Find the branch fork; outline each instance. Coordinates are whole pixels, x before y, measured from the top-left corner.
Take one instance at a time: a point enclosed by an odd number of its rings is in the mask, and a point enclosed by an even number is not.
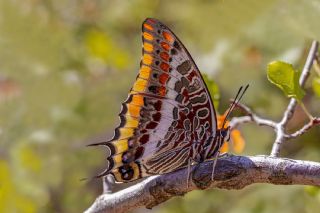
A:
[[[281,121],[277,122],[262,118],[257,115],[248,107],[240,103],[236,106],[243,110],[247,116],[240,117],[232,119],[230,123],[231,129],[240,124],[248,122],[253,122],[261,126],[268,126],[274,129],[276,133],[276,138],[274,143],[272,149],[270,156],[275,157],[279,157],[282,145],[286,140],[290,139],[295,138],[307,132],[311,128],[319,124],[320,118],[311,116],[305,108],[303,104],[302,105],[303,108],[310,120],[307,124],[305,124],[302,128],[291,134],[286,133],[286,126],[293,116],[295,110],[298,103],[296,99],[291,98],[287,108],[284,113]],[[313,41],[310,50],[304,67],[300,76],[299,83],[302,88],[303,88],[307,79],[310,74],[311,69],[314,61],[318,60],[317,54],[318,54],[319,43],[317,41]]]

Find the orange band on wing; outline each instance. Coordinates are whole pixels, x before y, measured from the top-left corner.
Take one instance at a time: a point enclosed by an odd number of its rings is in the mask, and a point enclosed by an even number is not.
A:
[[[163,33],[163,37],[168,41],[171,43],[173,43],[174,39],[173,38],[168,32],[164,31]]]
[[[137,117],[141,116],[140,115],[140,111],[141,107],[133,105],[127,104],[129,105],[127,105],[130,116]]]
[[[146,40],[152,41],[153,40],[153,36],[150,34],[146,32],[145,33],[144,31],[143,36]]]
[[[169,51],[170,47],[168,43],[164,42],[160,42],[162,43],[160,44],[162,48],[166,50],[167,51]]]
[[[148,82],[144,79],[140,78],[137,78],[136,82],[135,82],[133,87],[132,90],[136,92],[144,92]]]
[[[153,31],[153,27],[150,25],[146,23],[143,24],[144,28],[145,28],[151,31]]]
[[[116,149],[116,153],[121,153],[129,149],[128,144],[128,140],[126,139],[122,139],[114,141],[112,143]],[[121,128],[120,131],[121,134],[120,137],[125,138],[122,135],[122,131],[123,133],[125,129],[128,129],[126,128]]]
[[[147,42],[144,42],[143,46],[145,51],[150,52],[154,51],[153,50],[153,45]]]
[[[139,123],[139,120],[134,118],[135,117],[131,117],[130,114],[127,114],[126,116],[126,120],[125,127],[129,128],[128,127],[134,128],[138,127]]]
[[[143,66],[142,64],[142,67],[140,69],[139,77],[146,79],[149,79],[150,78],[151,68],[147,66]]]
[[[120,154],[121,155],[117,154],[119,155],[115,155],[113,158],[114,163],[117,165],[121,164],[120,165],[123,163],[122,162],[122,155]],[[121,153],[120,151],[119,153]]]
[[[143,61],[144,64],[149,65],[153,62],[152,61],[153,57],[152,56],[148,54],[144,54],[143,57],[142,61]]]
[[[129,103],[132,104],[139,106],[142,106],[144,104],[143,97],[142,95],[133,95],[132,101]]]
[[[120,138],[127,138],[133,136],[134,130],[133,128],[120,128],[119,130],[120,134]],[[127,147],[127,143],[126,141],[126,145]]]

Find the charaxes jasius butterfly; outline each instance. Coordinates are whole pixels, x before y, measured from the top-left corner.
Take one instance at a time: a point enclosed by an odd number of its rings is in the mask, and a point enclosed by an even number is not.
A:
[[[229,127],[224,127],[217,129],[216,113],[208,90],[198,68],[187,50],[182,43],[169,28],[156,19],[147,18],[142,25],[143,54],[140,66],[140,71],[127,99],[122,105],[120,115],[120,125],[115,129],[113,138],[109,141],[90,145],[105,145],[109,151],[107,169],[96,177],[112,174],[117,182],[129,182],[144,177],[171,172],[183,167],[190,166],[190,162],[201,162],[210,158],[216,158],[225,139],[229,139]],[[229,114],[236,104],[235,100],[229,109]],[[243,92],[238,101],[242,98]]]

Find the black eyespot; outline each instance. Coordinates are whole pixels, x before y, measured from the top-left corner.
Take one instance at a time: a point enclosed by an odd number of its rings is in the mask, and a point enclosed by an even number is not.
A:
[[[159,61],[155,61],[155,64],[158,65],[159,65]]]
[[[171,54],[173,55],[177,54],[177,53],[176,49],[171,49]]]
[[[161,32],[160,30],[157,31],[159,35]]]
[[[181,48],[177,41],[174,41],[173,45],[176,49],[181,50]]]
[[[119,168],[118,170],[121,175],[122,179],[124,180],[128,180],[132,179],[134,175],[134,171],[132,167],[129,165],[124,165],[120,167]]]
[[[157,93],[157,87],[153,85],[148,87],[149,91],[155,94]]]
[[[159,54],[160,52],[160,50],[156,50],[156,53]]]

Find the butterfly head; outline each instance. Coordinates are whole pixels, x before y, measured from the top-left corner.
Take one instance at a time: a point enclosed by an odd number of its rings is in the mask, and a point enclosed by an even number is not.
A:
[[[240,101],[246,91],[249,86],[248,84],[247,86],[243,88],[242,86],[240,87],[234,100],[230,106],[222,123],[222,127],[219,131],[220,144],[222,147],[222,143],[225,141],[227,141],[227,143],[230,139],[230,133],[231,131],[230,126],[226,125],[227,124],[227,120],[229,116],[235,107]]]
[[[220,135],[221,141],[224,141],[229,142],[230,138],[230,133],[231,129],[230,131],[230,126],[228,126],[225,128],[220,129],[219,133]]]

